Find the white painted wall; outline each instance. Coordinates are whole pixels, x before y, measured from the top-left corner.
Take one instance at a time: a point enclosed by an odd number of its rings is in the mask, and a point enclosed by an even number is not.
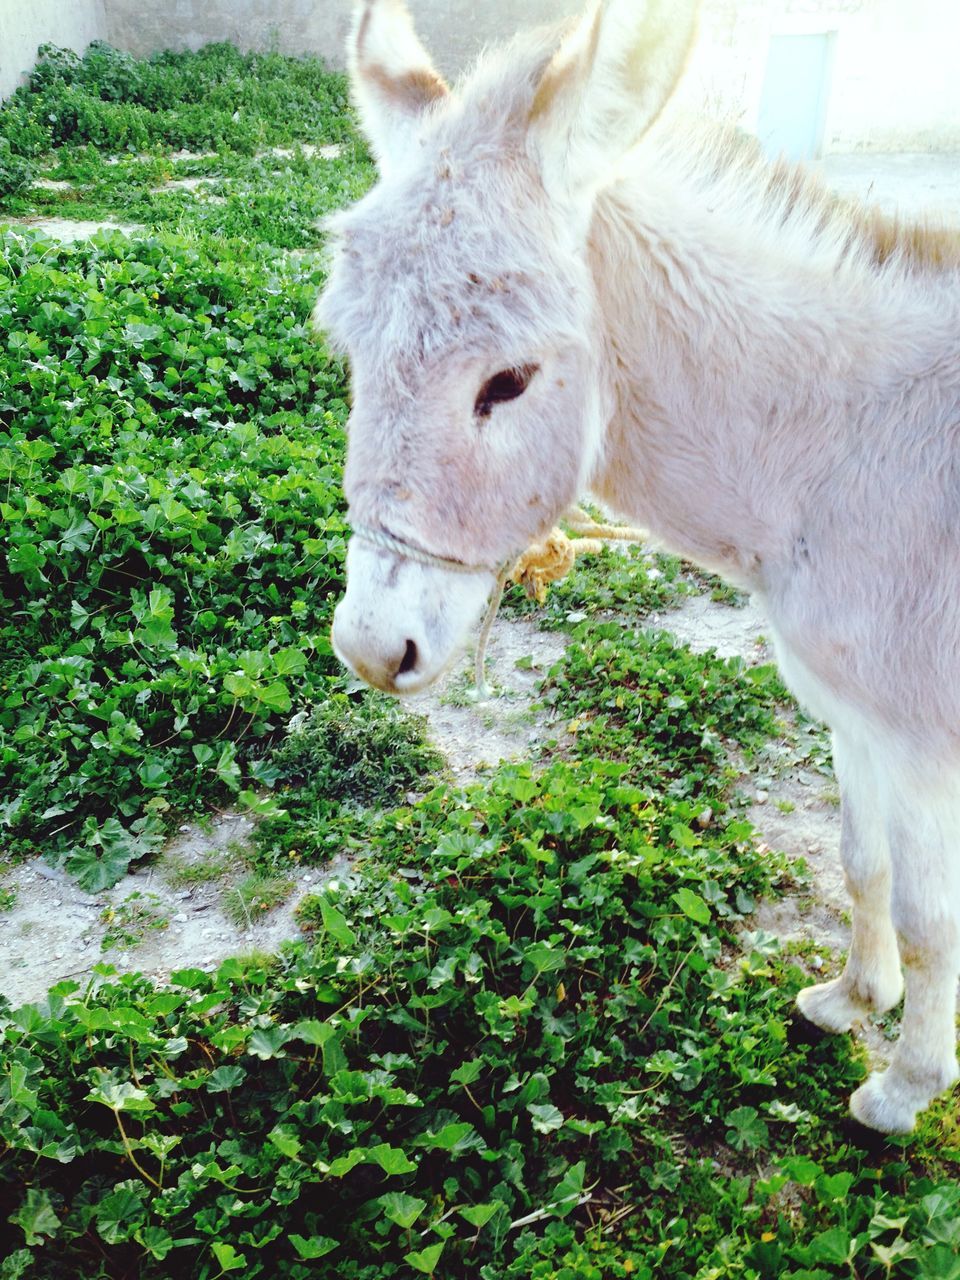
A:
[[[960,151],[960,5],[954,0],[871,0],[838,24],[834,88],[827,118],[826,149],[840,152],[861,149],[885,151],[906,149]]]
[[[714,114],[733,119],[751,132],[756,128],[772,36],[776,35],[834,33],[831,83],[826,110],[823,152],[878,151],[960,151],[960,3],[956,0],[704,0],[701,37],[683,93],[691,107],[704,101]]]
[[[106,26],[104,0],[0,0],[0,100],[15,90],[34,63],[39,44],[50,42],[82,52],[92,40],[104,37]]]

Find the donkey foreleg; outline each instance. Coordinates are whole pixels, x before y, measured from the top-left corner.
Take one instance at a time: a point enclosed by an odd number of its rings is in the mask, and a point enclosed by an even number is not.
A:
[[[797,997],[797,1007],[808,1020],[830,1032],[844,1032],[871,1012],[882,1013],[899,1003],[903,987],[896,936],[891,913],[892,876],[888,840],[877,786],[867,756],[844,744],[837,735],[834,741],[834,760],[841,791],[841,858],[847,888],[852,901],[852,938],[846,965],[840,978],[803,989]]]
[[[889,1134],[911,1131],[918,1113],[959,1078],[956,1037],[957,980],[960,973],[960,798],[957,787],[949,803],[943,796],[921,799],[917,790],[907,798],[905,786],[890,807],[889,832],[893,862],[893,915],[906,975],[906,995],[900,1036],[887,1071],[874,1073],[851,1099],[851,1112],[863,1124]]]

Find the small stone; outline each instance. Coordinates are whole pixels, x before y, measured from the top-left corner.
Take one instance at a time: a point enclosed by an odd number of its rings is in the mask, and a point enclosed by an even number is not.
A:
[[[176,923],[186,923],[188,919],[187,913],[180,912],[173,916],[173,921]]]
[[[63,904],[61,899],[55,899],[50,902],[49,905],[54,908],[60,908]]]
[[[769,797],[769,793],[764,790],[758,790],[755,795],[755,800],[758,805],[762,805],[766,803]]]
[[[708,806],[698,814],[696,821],[698,825],[701,829],[705,829],[709,827],[713,820],[713,810]]]
[[[182,824],[179,828],[180,832],[185,834],[190,832],[191,828],[189,824]]]
[[[810,960],[810,967],[818,971],[822,969],[824,962],[821,956],[815,954]]]
[[[192,890],[188,890],[180,892],[176,895],[177,900],[184,901],[189,900],[192,896]]]

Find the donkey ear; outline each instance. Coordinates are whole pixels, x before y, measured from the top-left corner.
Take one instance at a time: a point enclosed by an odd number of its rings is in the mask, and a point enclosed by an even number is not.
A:
[[[695,33],[699,0],[595,0],[560,48],[542,77],[530,114],[530,133],[539,151],[548,189],[579,199],[590,196],[609,174],[612,166],[640,139],[664,108],[684,70]]]
[[[395,166],[412,140],[417,124],[428,108],[448,94],[448,89],[419,40],[403,0],[360,0],[355,4],[353,23],[348,45],[348,65],[354,97],[359,108],[362,124],[383,173]]]

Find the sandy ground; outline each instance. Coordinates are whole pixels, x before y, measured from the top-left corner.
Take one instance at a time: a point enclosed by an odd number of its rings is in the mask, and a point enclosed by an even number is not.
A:
[[[911,217],[923,216],[960,224],[960,154],[886,154],[856,153],[826,157],[815,166],[823,175],[828,184],[838,191],[879,205],[889,212],[898,212]]]

